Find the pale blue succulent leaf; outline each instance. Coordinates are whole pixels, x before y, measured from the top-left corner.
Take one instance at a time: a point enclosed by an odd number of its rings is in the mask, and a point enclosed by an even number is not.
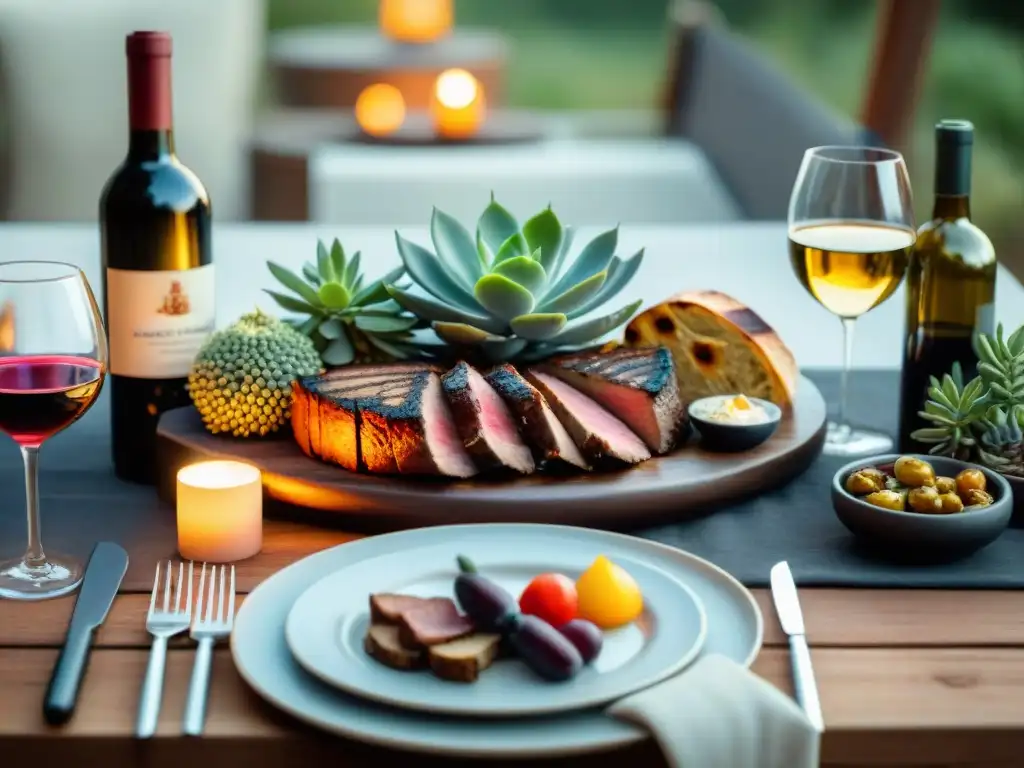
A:
[[[357,251],[352,256],[348,263],[344,268],[342,281],[344,285],[352,291],[355,281],[359,275],[359,271],[361,258],[361,252]]]
[[[540,251],[539,260],[546,270],[556,267],[563,236],[563,227],[551,208],[547,208],[524,223],[523,228],[523,235],[530,251]]]
[[[528,347],[529,343],[526,339],[514,338],[504,341],[490,342],[486,342],[478,346],[489,360],[498,363],[504,362],[517,357]]]
[[[346,260],[346,256],[342,245],[336,237],[332,243],[330,251],[330,261],[333,273],[336,276],[332,279],[343,281],[348,288],[350,282],[344,279],[347,269]]]
[[[397,303],[410,312],[421,318],[431,321],[462,323],[474,326],[495,334],[500,334],[506,329],[506,324],[497,318],[489,317],[485,314],[471,313],[441,302],[432,297],[416,293],[411,290],[401,289],[394,285],[388,285],[387,290]]]
[[[577,284],[597,273],[607,269],[614,255],[617,244],[618,227],[598,235],[585,246],[573,262],[566,268],[565,272],[552,287],[548,292],[548,296],[557,296]]]
[[[519,223],[512,214],[494,200],[492,194],[492,199],[479,218],[477,224],[477,238],[483,242],[492,253],[496,253],[507,239],[520,231]]]
[[[534,313],[513,318],[510,322],[510,327],[517,337],[531,341],[543,341],[557,335],[565,326],[567,322],[566,314],[559,313]]]
[[[550,344],[567,345],[582,344],[598,340],[606,334],[625,323],[630,319],[641,304],[643,300],[637,300],[615,312],[568,326],[559,335],[547,340]]]
[[[353,320],[354,325],[361,330],[371,333],[391,333],[407,331],[416,325],[417,318],[408,316],[358,315]]]
[[[524,287],[504,276],[499,274],[491,274],[484,276],[477,281],[474,290],[477,301],[492,315],[503,320],[507,321],[514,317],[530,313],[534,308],[535,300],[532,294]]]
[[[602,288],[606,281],[608,275],[607,271],[602,271],[573,286],[566,291],[545,301],[539,306],[539,310],[543,312],[569,313],[591,300]]]
[[[436,256],[424,248],[403,238],[396,231],[396,239],[398,250],[404,265],[409,274],[418,285],[441,301],[469,312],[479,312],[481,308],[471,292],[455,281],[438,260]]]
[[[542,265],[529,256],[523,256],[515,257],[499,263],[494,266],[492,274],[501,274],[530,291],[533,295],[537,295],[545,284],[547,277]]]
[[[494,255],[490,249],[480,236],[478,235],[476,239],[478,256],[482,271],[485,272],[489,271]]]
[[[506,337],[492,334],[468,324],[444,322],[434,322],[432,327],[438,336],[450,344],[475,346],[485,342],[496,342],[505,341]]]
[[[302,267],[302,274],[305,279],[317,287],[321,283],[321,279],[315,265],[310,262],[305,262]]]
[[[317,245],[317,265],[319,274],[322,282],[328,282],[335,281],[337,278],[331,258],[329,249],[323,242],[318,240]]]
[[[563,237],[554,263],[546,266],[549,277],[549,282],[553,282],[560,277],[575,238],[576,230],[571,226],[566,226],[563,231]]]
[[[344,329],[341,322],[335,318],[329,318],[322,321],[318,327],[320,335],[329,340],[336,339],[344,333]]]
[[[365,306],[377,304],[390,300],[390,295],[385,286],[394,283],[401,278],[405,271],[404,265],[391,271],[379,280],[372,282],[364,288],[356,291],[350,303],[354,306]]]
[[[306,302],[298,298],[267,289],[263,290],[281,307],[289,311],[315,315],[319,316],[322,312],[321,308],[312,306]]]
[[[581,317],[597,308],[621,292],[621,291],[635,275],[641,264],[644,256],[644,249],[640,249],[637,253],[625,260],[615,257],[607,270],[608,274],[603,285],[596,295],[582,305],[568,313],[570,320]]]
[[[327,346],[321,354],[321,358],[326,364],[334,366],[346,365],[352,362],[355,357],[355,351],[352,344],[346,334],[342,334],[338,338],[331,340]]]
[[[520,234],[516,233],[509,237],[500,247],[494,257],[491,267],[491,272],[499,264],[507,260],[528,254],[528,250],[524,239]]]
[[[294,292],[305,301],[315,307],[322,306],[317,289],[310,285],[292,271],[269,260],[267,266],[272,275],[283,285]]]
[[[453,217],[435,208],[431,220],[431,237],[439,260],[454,278],[468,289],[483,274],[476,245],[471,234]]]

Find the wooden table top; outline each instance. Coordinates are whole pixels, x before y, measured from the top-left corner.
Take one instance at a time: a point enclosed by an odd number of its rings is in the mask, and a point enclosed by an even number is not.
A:
[[[827,727],[823,745],[823,764],[839,766],[1012,766],[1024,752],[1024,595],[1013,591],[803,589],[801,593]],[[75,718],[61,729],[47,727],[41,716],[41,702],[73,605],[73,598],[27,604],[0,600],[0,755],[30,754],[42,764],[88,754],[91,764],[180,766],[182,760],[285,768],[298,757],[330,759],[339,768],[385,765],[452,766],[463,762],[405,755],[323,735],[299,725],[258,698],[238,676],[226,646],[216,650],[206,733],[202,740],[180,737],[181,717],[194,652],[187,638],[175,641],[169,654],[163,707],[157,737],[151,742],[137,743],[132,736],[149,641],[143,625],[155,562],[176,554],[165,530],[128,547],[132,565],[105,625],[100,629]],[[238,567],[239,599],[267,576],[306,555],[356,538],[353,534],[267,520],[263,553]],[[755,590],[766,619],[765,643],[753,669],[785,691],[791,692],[787,647],[766,590]],[[663,765],[650,744],[618,753],[552,762],[551,766],[614,766],[621,760],[644,760],[643,765]]]
[[[822,756],[825,766],[1019,767],[1024,749],[1024,594],[1014,591],[802,589],[801,594],[826,722]],[[262,702],[238,677],[226,646],[216,651],[205,739],[181,738],[181,716],[194,652],[186,639],[171,644],[158,736],[149,743],[131,738],[149,643],[143,622],[156,561],[176,556],[171,524],[163,521],[126,544],[132,562],[122,590],[98,636],[75,718],[60,730],[43,724],[41,702],[74,601],[67,598],[32,605],[0,600],[0,765],[55,764],[182,766],[285,768],[303,760],[320,760],[338,768],[391,765],[457,768],[472,762],[411,756],[326,736],[301,725]],[[836,365],[840,357],[839,325],[796,287],[785,258],[785,225],[770,223],[722,227],[622,228],[623,251],[648,246],[648,256],[634,289],[650,298],[668,290],[713,285],[749,303],[787,338],[802,366]],[[268,225],[219,227],[214,241],[218,268],[218,322],[222,325],[250,307],[270,284],[262,262],[269,257],[294,267],[310,257],[317,237],[341,237],[349,249],[361,248],[386,269],[394,258],[390,230]],[[80,264],[98,289],[98,238],[93,226],[0,226],[0,250],[27,258],[45,254]],[[316,551],[351,540],[354,534],[267,520],[263,554],[238,567],[240,596],[282,567]],[[898,363],[902,299],[898,294],[857,323],[871,343],[858,345],[855,366],[893,367]],[[791,693],[787,645],[765,590],[755,591],[766,618],[765,644],[753,668],[783,690]],[[664,765],[654,748],[649,744],[618,753],[549,762],[553,766]],[[1024,289],[1004,270],[1000,272],[998,317],[1018,325],[1024,318]],[[21,484],[9,474],[0,514],[21,516]],[[3,550],[21,544],[4,540]]]

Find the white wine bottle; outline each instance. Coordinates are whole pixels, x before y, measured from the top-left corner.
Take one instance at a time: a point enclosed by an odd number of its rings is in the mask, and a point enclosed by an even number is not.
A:
[[[932,219],[920,227],[908,267],[905,342],[901,379],[899,450],[903,452],[920,452],[924,446],[911,439],[911,432],[930,425],[917,414],[923,409],[931,376],[941,379],[957,361],[962,365],[965,381],[975,376],[978,362],[973,343],[979,333],[994,333],[994,304],[997,263],[993,245],[985,233],[971,221],[970,200],[974,129],[971,123],[963,120],[942,120],[936,127],[935,193]]]
[[[99,202],[104,285],[104,312],[108,328],[113,465],[117,476],[134,482],[154,483],[156,428],[161,413],[189,403],[185,384],[190,365],[202,341],[215,328],[214,275],[211,242],[211,209],[208,194],[197,176],[179,161],[175,153],[172,125],[171,38],[164,32],[135,32],[127,37],[129,142],[126,158],[106,184]]]

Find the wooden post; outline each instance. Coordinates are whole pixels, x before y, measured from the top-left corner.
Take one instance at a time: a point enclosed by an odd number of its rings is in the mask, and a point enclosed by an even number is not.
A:
[[[862,111],[862,122],[892,148],[903,149],[908,140],[939,15],[941,0],[880,0],[873,58]]]

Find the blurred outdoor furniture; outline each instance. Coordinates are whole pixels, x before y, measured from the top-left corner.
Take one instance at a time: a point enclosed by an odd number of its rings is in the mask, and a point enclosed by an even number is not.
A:
[[[127,152],[127,125],[125,35],[136,29],[165,29],[174,36],[174,115],[177,151],[208,187],[217,220],[247,218],[248,144],[252,130],[254,99],[266,27],[264,0],[51,0],[46,2],[0,0],[0,56],[2,60],[3,100],[0,112],[5,118],[8,162],[5,219],[95,221],[102,186]]]
[[[912,125],[917,104],[920,97],[933,35],[939,19],[941,0],[920,0],[910,3],[893,0],[880,0],[874,48],[866,87],[861,119],[888,145],[899,149],[903,149]]]
[[[846,118],[835,113],[798,86],[769,59],[728,28],[707,4],[691,0],[673,5],[674,47],[666,99],[666,133],[687,139],[700,148],[739,205],[745,219],[786,219],[791,189],[805,150],[812,146],[857,144],[871,141],[864,130]]]

